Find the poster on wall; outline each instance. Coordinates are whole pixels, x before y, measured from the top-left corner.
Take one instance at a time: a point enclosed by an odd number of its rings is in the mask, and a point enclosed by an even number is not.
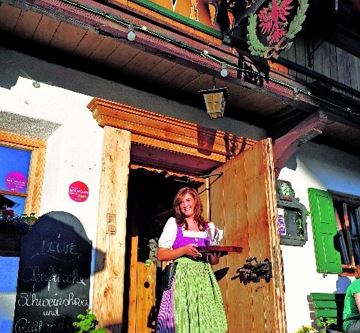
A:
[[[81,223],[76,217],[69,213],[61,211],[54,211],[41,216],[35,223],[31,230],[22,238],[21,245],[18,279],[13,329],[13,333],[33,332],[70,333],[74,332],[73,323],[79,314],[84,314],[89,307],[89,299],[91,252],[92,246]]]

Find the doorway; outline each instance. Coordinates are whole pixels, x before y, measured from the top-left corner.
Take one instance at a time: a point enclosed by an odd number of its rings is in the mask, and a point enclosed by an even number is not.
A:
[[[147,333],[155,332],[157,314],[161,298],[161,262],[156,261],[156,253],[157,241],[168,218],[173,216],[172,202],[179,189],[185,186],[189,186],[197,189],[203,184],[202,180],[196,179],[186,176],[177,175],[163,171],[151,170],[143,168],[130,169],[129,177],[126,251],[124,309],[129,309],[123,313],[127,316],[125,321],[127,326],[126,332]]]
[[[104,149],[102,161],[98,224],[97,229],[97,247],[106,254],[106,260],[98,256],[96,266],[100,268],[94,279],[93,311],[98,315],[100,325],[114,327],[114,332],[142,332],[136,326],[142,319],[145,333],[152,331],[151,318],[156,318],[152,309],[156,309],[156,292],[155,288],[158,277],[156,266],[152,265],[145,271],[146,264],[138,260],[139,236],[144,225],[150,230],[156,229],[146,219],[145,212],[149,205],[162,202],[161,198],[172,198],[176,190],[168,190],[166,196],[161,195],[162,181],[150,183],[146,180],[136,185],[129,185],[129,171],[133,175],[129,168],[134,169],[134,164],[145,166],[148,172],[150,167],[166,170],[175,170],[187,175],[207,175],[204,190],[198,189],[205,204],[206,218],[210,219],[225,232],[223,245],[239,246],[243,249],[240,254],[224,256],[219,264],[219,269],[229,268],[227,273],[219,283],[228,317],[229,333],[240,332],[277,332],[282,333],[286,331],[284,311],[284,288],[279,237],[277,233],[277,217],[274,169],[271,139],[265,139],[258,142],[217,130],[205,128],[196,124],[100,99],[94,99],[89,106],[100,126],[104,127]],[[240,280],[239,270],[250,256],[263,260],[268,259],[272,264],[273,277],[269,282],[262,280],[256,284],[243,284]],[[144,304],[155,304],[154,308],[139,309]],[[146,280],[139,280],[142,267]],[[142,189],[151,187],[151,191],[142,195]],[[174,174],[164,173],[163,178],[167,179]],[[147,294],[140,295],[145,289]]]

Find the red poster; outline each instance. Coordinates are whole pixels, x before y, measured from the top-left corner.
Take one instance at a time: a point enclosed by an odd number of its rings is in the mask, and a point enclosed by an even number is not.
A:
[[[6,175],[5,179],[5,183],[7,187],[10,191],[19,192],[23,192],[26,190],[27,184],[27,180],[26,176],[22,173],[17,171],[13,171]]]
[[[88,186],[84,183],[80,181],[75,181],[77,182],[73,182],[69,187],[69,195],[71,199],[77,202],[82,202],[86,201],[89,196],[89,191]]]

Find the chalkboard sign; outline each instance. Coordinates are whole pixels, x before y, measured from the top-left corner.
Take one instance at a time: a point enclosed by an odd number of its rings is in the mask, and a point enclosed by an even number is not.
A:
[[[75,332],[72,325],[79,313],[85,313],[89,305],[89,287],[91,252],[91,244],[80,221],[74,216],[66,212],[56,211],[45,214],[38,219],[32,229],[22,238],[21,245],[17,292],[14,318],[13,333],[37,332],[46,333],[60,333]]]

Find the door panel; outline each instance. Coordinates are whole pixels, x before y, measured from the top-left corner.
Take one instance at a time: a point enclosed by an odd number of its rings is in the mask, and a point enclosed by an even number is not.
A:
[[[148,266],[143,263],[138,261],[137,264],[137,282],[136,317],[136,332],[143,333],[149,333],[154,332],[156,317],[154,313],[156,286],[156,266],[153,262]]]
[[[141,231],[146,223],[150,223],[150,219],[144,219],[139,210],[139,205],[142,201],[142,197],[138,195],[134,185],[128,199],[128,204],[129,214],[128,227],[130,234],[128,241],[130,242],[129,249],[130,260],[129,277],[129,295],[128,318],[128,333],[149,333],[154,332],[156,316],[155,310],[156,298],[156,279],[157,269],[153,261],[147,262],[143,250],[147,248],[143,239],[144,235]]]
[[[224,229],[224,236],[223,245],[241,246],[244,250],[239,254],[230,254],[222,258],[219,265],[214,266],[215,273],[220,276],[227,270],[227,274],[219,282],[223,294],[229,326],[229,333],[248,332],[258,333],[269,332],[285,332],[283,294],[283,284],[281,272],[281,263],[279,239],[276,233],[276,205],[275,184],[272,157],[271,140],[263,140],[214,171],[210,181],[210,218],[215,224]],[[260,260],[269,259],[273,265],[273,277],[268,283],[263,279],[256,283],[252,282],[244,285],[238,277],[237,269],[243,266],[247,257],[256,257]]]

